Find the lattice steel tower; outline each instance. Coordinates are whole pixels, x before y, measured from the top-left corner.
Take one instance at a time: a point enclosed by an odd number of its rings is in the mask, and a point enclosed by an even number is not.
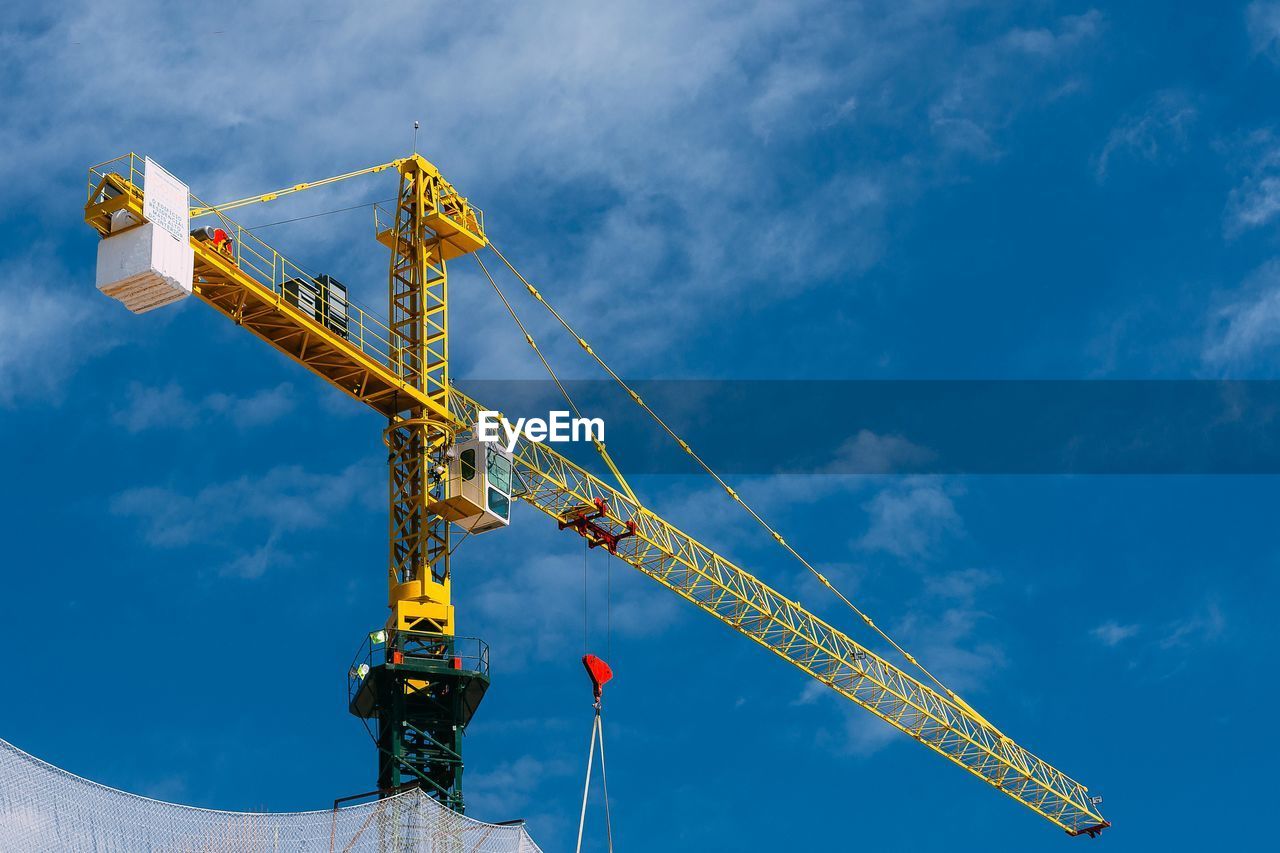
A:
[[[450,522],[436,511],[448,497],[447,455],[455,439],[455,422],[450,416],[447,261],[485,246],[481,217],[425,159],[416,154],[398,163],[400,178],[394,221],[379,230],[378,239],[391,249],[389,280],[389,323],[403,382],[424,394],[396,394],[384,437],[388,448],[390,545],[388,572],[390,617],[385,628],[371,635],[361,677],[352,679],[351,711],[360,717],[377,719],[380,790],[394,790],[411,781],[452,808],[462,810],[462,735],[488,684],[488,651],[480,641],[456,639],[449,564]]]

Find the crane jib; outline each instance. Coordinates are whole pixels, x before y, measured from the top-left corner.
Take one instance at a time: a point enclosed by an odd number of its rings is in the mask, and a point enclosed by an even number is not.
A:
[[[1084,786],[1008,739],[978,717],[895,666],[548,447],[521,439],[513,455],[524,486],[519,499],[561,523],[600,500],[612,509],[609,520],[619,532],[634,530],[634,535],[620,539],[610,553],[897,728],[1043,816],[1071,834],[1096,834],[1108,826]],[[456,418],[466,423],[482,406],[455,389],[451,398]]]

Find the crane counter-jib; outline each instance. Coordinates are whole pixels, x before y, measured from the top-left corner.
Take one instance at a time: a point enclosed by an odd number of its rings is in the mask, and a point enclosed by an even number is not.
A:
[[[308,311],[289,287],[301,283],[319,294],[325,287],[308,272],[220,212],[215,214],[230,238],[224,248],[209,241],[189,238],[195,259],[192,292],[232,320],[357,399],[390,416],[400,406],[399,399],[408,397],[446,419],[450,415],[427,392],[433,379],[407,343],[378,316],[352,301],[346,301],[342,334],[323,310]],[[84,219],[104,237],[112,233],[112,217],[124,214],[143,221],[144,185],[137,155],[128,155],[93,168],[90,173],[90,193]]]

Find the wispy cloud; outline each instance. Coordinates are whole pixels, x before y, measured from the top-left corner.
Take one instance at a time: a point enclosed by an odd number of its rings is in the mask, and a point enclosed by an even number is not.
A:
[[[1237,294],[1211,313],[1202,352],[1202,360],[1207,366],[1216,370],[1250,367],[1260,356],[1280,345],[1280,261],[1270,261],[1254,272]]]
[[[290,564],[289,549],[276,546],[290,534],[321,529],[347,509],[380,509],[384,499],[380,471],[370,464],[360,463],[334,474],[316,474],[296,466],[276,467],[257,477],[241,477],[231,481],[209,484],[191,493],[157,486],[126,489],[111,501],[112,513],[140,521],[146,541],[157,548],[178,548],[199,543],[220,545],[233,553],[220,570],[227,575],[248,578],[259,577],[270,569]],[[262,543],[245,551],[244,542]]]
[[[64,397],[67,383],[80,366],[116,346],[118,342],[110,320],[103,321],[98,306],[90,302],[97,295],[90,283],[86,291],[53,284],[67,279],[64,269],[51,250],[40,249],[0,264],[0,380],[0,409],[35,400],[56,403]]]
[[[967,695],[981,690],[992,675],[1006,664],[1003,646],[991,635],[989,615],[977,603],[980,595],[998,582],[998,577],[988,570],[966,569],[942,573],[926,578],[924,591],[912,601],[905,615],[890,632],[950,688]],[[806,683],[791,704],[798,706],[826,705],[841,712],[839,726],[820,730],[819,744],[851,756],[868,756],[892,744],[901,737],[894,728],[860,708],[855,707],[828,687],[818,682]]]
[[[938,546],[945,537],[963,531],[963,525],[945,485],[936,477],[912,476],[885,488],[863,505],[869,516],[869,527],[859,543],[865,549],[886,551],[900,558],[926,559],[935,555]]]
[[[1269,0],[1259,0],[1256,2],[1250,3],[1245,12],[1246,23],[1253,51],[1259,54],[1264,54],[1276,61],[1280,61],[1280,3]]]
[[[146,386],[135,382],[128,387],[125,403],[112,413],[113,421],[132,433],[155,429],[191,428],[214,420],[226,420],[241,429],[270,424],[293,411],[297,398],[291,383],[283,383],[273,388],[260,390],[246,396],[217,392],[196,400],[189,399],[181,386],[173,382],[161,387]]]
[[[1229,628],[1225,613],[1216,598],[1209,597],[1185,608],[1183,615],[1173,618],[1146,620],[1142,624],[1108,620],[1088,631],[1093,640],[1126,656],[1130,669],[1141,669],[1156,678],[1168,678],[1171,665],[1175,673],[1195,658],[1197,653],[1223,640]]]
[[[1083,14],[1064,17],[1058,21],[1056,27],[1016,28],[1006,34],[1005,40],[1009,46],[1026,53],[1044,57],[1056,57],[1075,49],[1083,43],[1097,37],[1104,26],[1104,18],[1100,11],[1093,9]]]
[[[1231,197],[1232,223],[1237,231],[1264,225],[1280,213],[1280,175],[1268,174],[1247,181],[1245,185],[1233,191]]]
[[[1114,620],[1109,620],[1091,629],[1090,635],[1100,642],[1107,646],[1113,647],[1138,634],[1141,627],[1135,624],[1121,624]]]
[[[1124,159],[1151,162],[1167,161],[1185,147],[1189,128],[1196,120],[1198,112],[1188,94],[1174,90],[1166,90],[1155,95],[1145,107],[1125,118],[1111,130],[1096,162],[1096,177],[1100,182],[1105,180],[1117,161]]]
[[[1269,224],[1280,211],[1280,142],[1269,128],[1250,133],[1242,142],[1224,146],[1227,154],[1237,161],[1237,170],[1243,174],[1240,182],[1229,194],[1223,231],[1230,237]]]
[[[1220,639],[1228,625],[1220,606],[1214,601],[1208,601],[1188,616],[1175,620],[1167,625],[1163,635],[1158,642],[1158,647],[1165,650],[1197,646]]]
[[[33,9],[7,47],[16,73],[7,89],[10,121],[1,138],[28,153],[21,164],[0,165],[7,188],[39,217],[62,219],[81,179],[67,164],[92,162],[131,148],[155,154],[212,202],[402,154],[411,117],[428,117],[423,148],[488,211],[491,236],[593,335],[609,339],[609,355],[626,366],[740,304],[764,308],[840,278],[849,287],[881,259],[888,211],[910,203],[937,171],[927,157],[872,164],[850,140],[823,138],[835,128],[934,140],[943,152],[1000,150],[1002,131],[1028,102],[1063,87],[1062,59],[1097,36],[1101,16],[1091,11],[973,45],[956,35],[973,10],[940,3],[592,3],[520,3],[481,23],[465,9],[434,9],[430,39],[424,39],[405,2],[327,9],[324,17],[304,24],[309,51],[293,56],[300,25],[283,7],[226,11],[219,24],[237,38],[189,38],[208,27],[199,8],[141,2],[126,19],[101,4],[73,0],[53,14]],[[352,63],[339,74],[328,57],[367,54],[396,55],[399,80],[433,79],[441,68],[468,68],[468,87],[388,87],[379,63]],[[492,340],[506,319],[485,311],[454,354],[463,373],[473,360],[496,374]],[[592,199],[549,241],[538,223],[567,196]],[[831,169],[805,170],[793,151],[813,141],[846,152]],[[310,228],[288,246],[331,257],[349,246]],[[220,88],[237,94],[210,104],[183,94],[202,90],[215,66]],[[645,297],[657,281],[679,286],[681,308]],[[193,128],[228,136],[230,147],[191,146]],[[99,69],[129,66],[134,85],[120,87]],[[567,360],[576,344],[546,335],[540,340]],[[110,129],[93,135],[64,133],[75,125]],[[327,199],[355,200],[346,184]],[[640,327],[646,335],[614,335]]]
[[[874,754],[903,737],[901,733],[886,722],[856,707],[844,720],[837,743],[841,753],[848,756],[863,757]]]
[[[932,575],[926,578],[924,594],[913,601],[894,632],[930,670],[952,689],[964,694],[982,690],[990,676],[1006,664],[1003,646],[989,632],[990,615],[980,603],[980,596],[1000,582],[998,575],[985,569],[969,568]]]
[[[1001,137],[1018,114],[1029,104],[1050,101],[1079,87],[1079,80],[1072,77],[1073,70],[1063,66],[1066,59],[1075,58],[1083,47],[1097,40],[1104,26],[1103,15],[1095,9],[1083,14],[1063,17],[1045,26],[1030,28],[1014,27],[999,38],[973,46],[957,57],[939,96],[928,107],[930,132],[944,153],[994,161],[1004,155]]]
[[[263,576],[269,569],[286,567],[292,565],[294,561],[293,555],[288,551],[279,547],[280,530],[273,530],[265,542],[255,548],[237,555],[229,562],[223,565],[219,572],[224,576],[252,580]]]
[[[828,712],[833,709],[839,712],[838,722],[833,726],[824,726],[817,731],[816,743],[823,749],[831,749],[842,755],[853,757],[866,757],[874,754],[893,743],[900,733],[892,726],[861,708],[855,707],[845,698],[840,696],[829,687],[817,681],[807,681],[791,704],[795,706],[822,706]]]
[[[529,809],[540,805],[538,801],[539,788],[545,782],[550,782],[570,774],[576,768],[568,762],[560,759],[545,760],[532,755],[523,755],[515,759],[500,763],[490,769],[468,774],[467,791],[468,810],[492,820],[514,819],[518,817],[529,818]]]
[[[608,605],[609,627],[619,637],[644,637],[661,633],[679,618],[681,604],[673,595],[634,573],[621,571],[609,564],[612,558],[597,551],[586,552],[588,563],[584,566],[583,547],[576,539],[545,553],[514,562],[502,574],[479,585],[470,596],[484,629],[484,634],[493,647],[502,647],[506,666],[518,669],[530,663],[555,659],[569,648],[580,647],[584,629],[584,583],[589,583],[597,601],[606,584],[605,572],[613,571],[612,601]],[[604,606],[595,606],[590,613],[603,616]],[[602,626],[593,624],[597,637]]]

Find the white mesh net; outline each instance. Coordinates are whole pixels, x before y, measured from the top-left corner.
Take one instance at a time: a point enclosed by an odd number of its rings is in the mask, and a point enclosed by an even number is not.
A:
[[[94,783],[50,765],[0,739],[0,852],[13,853],[204,853],[231,851],[238,853],[323,853],[401,853],[541,853],[522,826],[498,826],[477,821],[448,810],[416,789],[387,799],[332,810],[291,813],[250,813],[207,810],[149,799]]]

